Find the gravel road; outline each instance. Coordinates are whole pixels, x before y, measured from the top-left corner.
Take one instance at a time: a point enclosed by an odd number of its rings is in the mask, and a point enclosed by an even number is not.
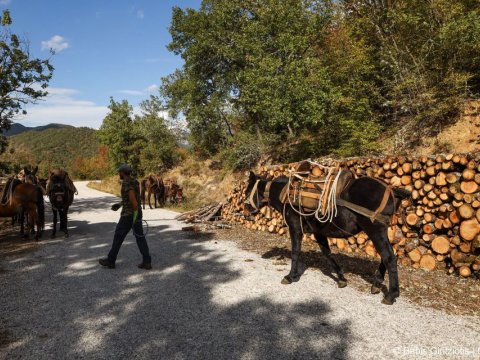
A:
[[[121,250],[115,271],[103,268],[96,262],[108,252],[118,214],[108,209],[115,200],[112,196],[87,188],[85,183],[78,183],[79,194],[70,213],[70,238],[46,239],[37,250],[15,257],[0,258],[0,359],[307,359],[480,359],[480,318],[453,316],[413,305],[400,298],[394,306],[381,305],[381,297],[359,292],[353,288],[338,289],[333,281],[319,271],[307,271],[300,282],[289,286],[279,284],[288,266],[279,266],[255,254],[241,250],[232,242],[215,241],[207,236],[182,232],[180,224],[173,220],[175,213],[159,209],[144,211],[151,229],[147,237],[152,254],[154,269],[149,272],[138,269],[136,265],[141,259],[133,235],[128,236]]]

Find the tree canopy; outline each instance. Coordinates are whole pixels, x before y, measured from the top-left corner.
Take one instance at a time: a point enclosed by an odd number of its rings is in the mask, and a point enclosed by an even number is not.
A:
[[[290,156],[299,157],[336,153],[342,155],[359,155],[375,151],[379,134],[385,130],[407,128],[410,138],[404,141],[407,146],[422,136],[421,128],[433,129],[456,118],[464,99],[478,96],[480,89],[479,69],[480,9],[476,0],[442,0],[433,2],[408,0],[389,1],[355,0],[332,1],[328,0],[204,0],[198,10],[174,8],[170,29],[172,39],[168,49],[184,59],[184,66],[163,79],[162,93],[174,114],[182,113],[187,120],[191,135],[190,142],[200,154],[213,155],[238,143],[237,134],[248,134],[260,144],[274,144],[276,151],[286,145]]]
[[[134,115],[132,106],[125,100],[118,102],[111,98],[109,107],[110,111],[104,119],[99,131],[99,136],[101,143],[107,146],[110,165],[112,170],[122,163],[129,163],[133,168],[135,173],[139,175],[151,172],[159,172],[170,168],[175,165],[177,158],[177,139],[173,130],[162,116],[164,109],[159,98],[152,95],[148,100],[143,101],[140,105],[141,115]]]
[[[12,119],[19,114],[26,114],[25,106],[30,103],[33,103],[47,95],[46,89],[53,73],[53,68],[48,59],[44,60],[36,58],[32,58],[29,51],[29,45],[27,41],[22,39],[17,35],[12,33],[9,26],[13,23],[9,11],[5,9],[1,18],[0,43],[0,130],[8,130],[12,123]],[[6,147],[6,138],[2,135],[0,141],[0,153],[4,151]]]

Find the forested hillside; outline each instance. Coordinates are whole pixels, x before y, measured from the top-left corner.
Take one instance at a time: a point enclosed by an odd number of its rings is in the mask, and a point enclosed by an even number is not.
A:
[[[10,128],[7,130],[3,130],[3,134],[7,137],[9,137],[23,133],[29,131],[41,131],[50,129],[54,129],[68,127],[70,126],[68,125],[51,123],[43,126],[31,127],[25,126],[22,124],[17,122],[12,124]]]
[[[105,175],[106,165],[106,149],[101,146],[96,134],[96,130],[83,127],[77,128],[70,126],[52,128],[40,131],[32,130],[10,137],[7,151],[2,155],[0,159],[4,168],[3,172],[10,173],[16,172],[24,166],[31,166],[42,160],[40,167],[40,175],[45,176],[49,168],[60,168],[67,169],[75,178],[97,178]]]

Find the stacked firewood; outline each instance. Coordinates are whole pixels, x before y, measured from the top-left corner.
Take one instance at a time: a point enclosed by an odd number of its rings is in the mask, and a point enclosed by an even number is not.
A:
[[[406,216],[398,218],[398,225],[389,228],[389,239],[401,264],[427,270],[440,269],[466,277],[479,273],[480,267],[480,154],[474,155],[449,154],[427,157],[418,157],[352,158],[334,162],[330,160],[317,160],[324,165],[331,165],[335,163],[350,169],[358,176],[368,176],[380,178],[396,187],[404,188],[412,193],[411,199],[402,201],[400,207]],[[227,201],[222,210],[223,217],[227,222],[242,224],[250,229],[288,235],[288,229],[283,221],[282,214],[266,206],[253,218],[244,215],[244,207],[246,182],[241,182],[228,194]],[[330,244],[347,253],[363,254],[380,259],[372,243],[363,232],[353,237],[346,239],[329,239]],[[296,168],[298,164],[264,166],[259,169],[260,174],[270,179],[283,175],[288,176],[291,170]],[[310,170],[316,177],[325,172],[322,168],[311,165]],[[304,240],[315,240],[311,234],[304,234]]]

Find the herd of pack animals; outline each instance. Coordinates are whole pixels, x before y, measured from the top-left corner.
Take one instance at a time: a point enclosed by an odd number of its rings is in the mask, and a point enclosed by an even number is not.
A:
[[[327,237],[345,238],[364,230],[372,240],[381,256],[381,261],[371,289],[372,293],[379,293],[384,280],[385,272],[389,273],[389,287],[382,302],[391,305],[399,295],[399,287],[396,258],[387,235],[389,220],[397,211],[401,200],[409,197],[410,193],[401,189],[396,189],[377,179],[368,177],[355,179],[349,170],[343,169],[332,174],[333,184],[331,188],[324,190],[324,186],[314,181],[305,183],[301,170],[295,174],[302,183],[308,186],[292,197],[313,197],[317,199],[314,206],[323,209],[322,214],[317,211],[315,217],[307,216],[298,210],[305,206],[300,199],[297,208],[292,202],[290,190],[296,187],[291,179],[285,177],[269,180],[251,173],[245,193],[247,213],[255,214],[267,204],[283,214],[289,228],[292,245],[292,259],[290,273],[283,278],[282,284],[290,284],[299,280],[303,272],[299,263],[302,235],[306,231],[313,234],[330,264],[333,272],[337,274],[339,288],[347,285],[342,269],[331,255]],[[1,198],[0,217],[11,217],[13,225],[20,223],[21,233],[27,238],[34,233],[36,241],[41,237],[45,227],[45,209],[44,196],[48,197],[53,213],[53,225],[52,238],[56,236],[57,220],[59,215],[60,221],[60,230],[68,237],[68,226],[67,213],[77,191],[67,172],[63,170],[55,170],[50,172],[48,179],[41,179],[37,176],[38,165],[31,171],[26,168],[17,176],[9,178],[4,187]],[[172,180],[165,180],[159,175],[150,175],[140,181],[141,198],[143,210],[146,204],[152,209],[152,195],[155,207],[163,207],[168,203],[179,203],[184,200],[182,187]],[[336,211],[329,215],[328,208]],[[27,220],[27,232],[23,225]]]
[[[64,170],[58,169],[50,171],[47,179],[41,178],[37,175],[38,169],[38,164],[31,170],[26,167],[18,174],[9,178],[3,186],[0,203],[0,218],[11,218],[13,227],[19,225],[21,235],[28,239],[33,235],[37,241],[41,238],[45,229],[45,205],[44,196],[48,197],[53,215],[52,239],[56,237],[58,220],[60,220],[59,231],[63,232],[65,237],[69,237],[68,224],[68,210],[78,192],[68,173]],[[167,204],[178,204],[184,200],[183,189],[173,180],[164,180],[160,175],[151,175],[141,181],[141,197],[143,210],[148,199],[148,205],[152,210],[151,200],[152,194],[154,199],[154,207],[163,207]]]
[[[331,255],[327,237],[347,237],[364,230],[374,243],[382,258],[372,286],[372,293],[379,293],[386,271],[389,273],[389,288],[382,302],[391,305],[399,295],[399,286],[396,259],[391,245],[387,237],[388,217],[398,212],[399,200],[409,196],[409,192],[399,189],[395,189],[377,179],[366,177],[355,179],[349,170],[343,169],[334,176],[333,187],[327,192],[318,187],[325,196],[323,209],[334,209],[328,204],[331,198],[341,202],[335,213],[325,219],[306,216],[298,210],[305,205],[300,203],[297,210],[290,200],[288,207],[286,199],[292,195],[284,192],[293,184],[289,178],[281,177],[270,181],[251,173],[246,191],[246,209],[248,213],[255,214],[263,207],[268,205],[283,213],[289,228],[292,245],[291,272],[283,279],[282,284],[290,284],[299,280],[303,272],[300,265],[299,260],[302,236],[305,230],[314,234],[333,271],[337,274],[339,288],[347,285],[342,269]],[[21,234],[28,238],[32,233],[38,241],[45,229],[45,209],[44,196],[48,197],[53,213],[53,222],[52,239],[56,236],[58,216],[60,220],[60,230],[68,237],[68,210],[78,192],[67,172],[59,169],[50,171],[48,179],[40,179],[37,175],[38,165],[32,170],[25,168],[16,176],[8,179],[2,192],[0,208],[0,217],[11,217],[13,226],[19,222]],[[182,187],[172,180],[165,180],[159,175],[150,175],[140,181],[141,198],[143,210],[146,204],[152,209],[151,199],[153,195],[154,208],[163,207],[168,203],[175,204],[184,200]],[[323,196],[316,194],[315,204],[321,204]],[[308,197],[311,191],[307,190],[300,193]],[[315,189],[320,183],[310,183]],[[303,172],[297,172],[302,180]],[[27,232],[24,225],[26,219]]]

